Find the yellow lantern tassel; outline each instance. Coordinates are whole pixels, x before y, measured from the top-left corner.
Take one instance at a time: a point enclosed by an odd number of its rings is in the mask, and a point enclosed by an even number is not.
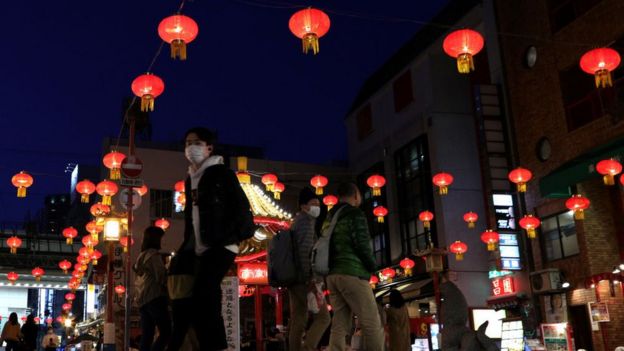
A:
[[[371,288],[374,289],[376,288],[376,284],[372,283],[370,283]]]
[[[494,251],[496,248],[496,244],[494,243],[488,243],[487,246],[487,250],[490,251]]]
[[[13,247],[10,248],[10,253],[12,254],[16,254],[17,250],[17,248]]]
[[[41,279],[40,276],[36,276],[35,279],[38,283]]]
[[[378,223],[384,223],[384,217],[382,216],[378,216],[377,219]]]
[[[63,270],[64,274],[68,274],[68,270],[66,269]]]
[[[96,259],[95,258],[92,262],[95,267],[98,263],[98,260]]]
[[[70,237],[66,239],[67,246],[68,245],[72,245],[73,243],[73,238]]]
[[[464,254],[462,253],[456,253],[456,260],[458,261],[462,261],[464,257]]]
[[[448,187],[446,186],[440,186],[439,189],[439,193],[440,195],[444,195],[448,194]]]
[[[318,195],[323,195],[323,187],[316,187],[316,189],[315,194]]]
[[[274,199],[278,200],[282,199],[281,198],[280,192],[275,192],[273,193],[274,195]]]
[[[129,247],[125,246],[123,248],[123,253],[127,253],[128,252],[128,248]]]
[[[522,193],[526,192],[527,188],[527,187],[526,183],[522,182],[518,182],[520,183],[517,183],[517,191]]]
[[[333,207],[335,205],[328,205],[327,207],[329,212]]]
[[[142,112],[146,112],[153,111],[154,109],[154,97],[150,94],[146,94],[141,97],[141,110]]]
[[[84,203],[89,203],[89,198],[90,198],[89,194],[82,194],[81,197],[81,202]]]
[[[475,69],[474,62],[471,54],[467,53],[462,53],[464,54],[460,54],[457,58],[457,67],[459,72],[465,74],[470,73],[470,71],[474,71]]]
[[[373,189],[373,196],[381,196],[381,189],[376,187],[374,188]]]
[[[181,60],[186,60],[187,56],[186,49],[186,45],[184,41],[179,39],[175,39],[170,43],[171,53],[171,58],[174,59],[178,58]]]
[[[475,222],[468,222],[467,225],[469,229],[471,229],[475,228],[476,225]]]
[[[22,198],[26,197],[27,191],[26,187],[18,187],[17,192],[17,196],[18,198]]]
[[[102,204],[111,206],[111,196],[105,195],[103,196],[102,197]]]
[[[605,185],[607,185],[611,186],[615,185],[614,176],[610,174],[608,174],[603,176],[603,181]]]
[[[584,211],[581,209],[574,211],[574,216],[575,220],[584,220]]]
[[[91,237],[94,241],[98,241],[99,237],[99,234],[97,232],[93,232],[92,234],[91,232]]]
[[[305,35],[302,39],[303,53],[307,54],[309,50],[312,50],[314,55],[316,55],[319,51],[319,39],[317,35],[313,33],[310,33]]]
[[[409,277],[410,276],[412,275],[412,268],[405,268],[404,271],[405,271],[405,275]]]
[[[113,168],[111,169],[110,170],[110,179],[115,180],[121,179],[121,173],[119,168]]]
[[[531,229],[527,229],[527,235],[529,239],[535,239],[536,237],[536,230],[533,228],[529,228]]]
[[[429,229],[430,227],[430,221],[423,221],[423,227]]]
[[[597,88],[599,87],[606,88],[607,86],[611,87],[613,85],[612,82],[612,78],[611,74],[608,70],[604,69],[605,70],[600,70],[595,73],[595,83]]]

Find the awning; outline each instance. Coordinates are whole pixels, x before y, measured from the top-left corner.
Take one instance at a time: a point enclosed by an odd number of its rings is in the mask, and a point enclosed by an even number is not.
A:
[[[425,295],[429,295],[433,294],[432,278],[427,278],[427,279],[415,281],[412,280],[400,283],[396,285],[389,287],[385,287],[376,292],[375,295],[376,298],[382,298],[382,303],[388,303],[390,290],[395,289],[399,291],[402,295],[405,300],[410,300],[418,298]]]
[[[565,198],[570,196],[569,186],[600,176],[595,169],[595,164],[601,160],[610,158],[614,158],[624,160],[624,139],[619,139],[595,148],[587,152],[564,164],[549,174],[541,178],[539,182],[540,192],[542,197],[557,198]]]
[[[524,297],[524,295],[514,294],[507,295],[495,297],[490,297],[487,301],[487,305],[496,309],[497,310],[509,308],[513,308],[518,306],[520,302],[520,299]]]

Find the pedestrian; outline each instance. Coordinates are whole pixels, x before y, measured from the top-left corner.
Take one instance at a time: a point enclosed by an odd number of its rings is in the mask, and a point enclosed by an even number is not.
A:
[[[37,349],[37,338],[39,329],[37,324],[35,322],[33,314],[29,314],[26,321],[22,327],[21,332],[23,344],[23,349],[27,351],[32,351]]]
[[[331,321],[328,309],[321,291],[320,299],[318,285],[323,282],[313,276],[310,258],[312,249],[316,240],[315,222],[321,211],[319,200],[310,188],[304,186],[299,195],[299,204],[300,210],[295,217],[291,228],[296,254],[297,266],[300,270],[299,283],[288,287],[290,307],[289,346],[289,351],[310,350],[316,350],[319,342]],[[304,331],[308,317],[308,294],[314,299],[312,306],[316,302],[315,308],[311,311],[313,315],[313,321],[308,330]],[[301,343],[305,331],[305,342]]]
[[[339,185],[338,190],[339,204],[332,208],[323,226],[324,230],[329,227],[335,213],[340,211],[335,227],[331,236],[329,273],[326,279],[330,295],[330,300],[334,314],[331,327],[330,346],[331,351],[343,351],[346,347],[345,338],[351,327],[351,317],[354,313],[357,317],[362,331],[363,341],[368,350],[383,350],[383,331],[374,295],[368,281],[372,272],[376,270],[376,265],[372,250],[366,216],[359,207],[362,201],[361,193],[354,183],[344,183]]]
[[[43,337],[42,342],[41,344],[44,349],[44,351],[55,351],[56,349],[59,345],[59,338],[54,332],[53,328],[49,327],[47,331],[47,334]]]
[[[411,350],[410,324],[408,311],[401,293],[397,289],[392,289],[389,294],[389,304],[386,309],[386,316],[389,339],[389,351],[407,351]]]
[[[168,311],[168,305],[166,285],[166,270],[160,253],[162,236],[164,235],[164,230],[155,226],[151,226],[145,229],[140,253],[133,267],[136,276],[135,283],[136,291],[135,300],[139,307],[142,335],[140,347],[140,351],[161,351],[165,349],[171,333],[171,324]],[[155,329],[158,328],[158,337],[154,341]]]
[[[189,162],[188,176],[185,182],[185,193],[186,197],[184,241],[181,248],[193,250],[196,258],[192,309],[187,311],[186,316],[193,319],[193,325],[202,351],[215,350],[223,350],[228,348],[222,314],[222,299],[221,282],[232,265],[238,252],[238,243],[253,236],[255,229],[249,202],[234,172],[224,165],[223,157],[213,154],[216,138],[210,130],[202,127],[195,127],[185,133],[185,155]]]
[[[0,346],[2,346],[3,342],[7,342],[6,343],[5,351],[15,351],[19,349],[20,339],[21,341],[20,327],[16,313],[12,312],[9,316],[8,320],[5,324],[2,330],[0,337]]]

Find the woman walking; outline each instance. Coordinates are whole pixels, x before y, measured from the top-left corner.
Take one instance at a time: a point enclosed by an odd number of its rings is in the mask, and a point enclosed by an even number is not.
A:
[[[21,336],[20,333],[20,326],[18,322],[17,314],[15,312],[11,313],[7,322],[4,327],[0,336],[0,346],[2,346],[3,340],[8,345],[5,347],[5,351],[14,351],[18,350],[19,345]]]
[[[401,293],[395,289],[391,289],[389,296],[389,306],[386,311],[386,315],[389,337],[389,351],[407,351],[411,350],[410,328],[408,311]]]
[[[23,349],[27,351],[33,351],[37,349],[37,338],[39,329],[37,324],[35,323],[34,316],[31,314],[27,316],[26,323],[22,326],[21,331],[23,342]]]
[[[142,333],[140,351],[164,351],[171,333],[171,324],[168,312],[168,306],[166,286],[166,270],[159,251],[161,247],[161,241],[164,231],[158,227],[152,226],[145,229],[140,253],[133,268],[136,275],[135,283],[136,287],[136,301],[140,311]],[[159,333],[158,337],[154,341],[155,330],[157,326]]]

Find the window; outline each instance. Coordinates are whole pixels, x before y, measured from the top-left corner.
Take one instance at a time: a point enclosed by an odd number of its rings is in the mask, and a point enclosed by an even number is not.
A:
[[[575,20],[603,0],[548,0],[548,10],[549,12],[551,29],[553,33],[558,31]]]
[[[399,112],[409,105],[414,99],[413,98],[412,82],[411,71],[407,70],[393,82],[393,88],[394,102],[395,112]]]
[[[409,254],[416,250],[421,250],[426,248],[430,242],[437,245],[437,239],[435,225],[435,220],[431,225],[429,232],[425,231],[422,222],[418,221],[418,214],[424,210],[434,211],[433,204],[433,187],[431,183],[431,175],[426,136],[421,136],[395,153],[395,164],[397,175],[397,192],[399,196],[399,213],[403,254]]]
[[[358,113],[356,117],[356,122],[357,136],[359,141],[364,139],[373,132],[372,117],[372,109],[370,104],[365,105]]]
[[[173,210],[173,197],[172,191],[168,190],[164,190],[150,189],[150,218],[171,218]]]
[[[543,249],[543,255],[547,261],[551,261],[565,258],[579,254],[579,249],[576,230],[572,212],[569,211],[550,217],[544,219],[541,226]]]
[[[379,205],[383,205],[390,211],[387,204],[385,188],[382,192],[381,196],[373,197],[371,189],[367,186],[361,190],[363,201],[361,207],[364,211],[367,217],[372,243],[373,251],[376,261],[379,266],[386,266],[390,265],[390,248],[388,224],[387,216],[384,223],[379,223],[376,216],[373,215],[373,209]],[[358,184],[366,184],[368,177],[374,174],[384,175],[384,165],[382,162],[377,164],[358,176]]]

